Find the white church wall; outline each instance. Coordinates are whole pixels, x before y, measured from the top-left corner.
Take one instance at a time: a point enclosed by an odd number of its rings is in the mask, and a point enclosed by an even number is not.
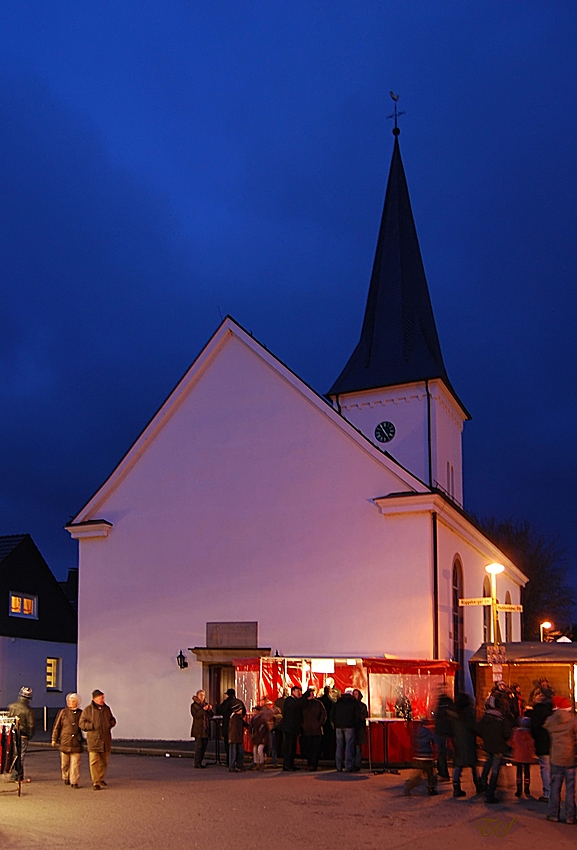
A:
[[[189,697],[201,686],[200,665],[191,662],[187,647],[204,645],[206,621],[259,621],[259,644],[290,656],[354,656],[388,653],[405,657],[431,657],[430,523],[418,517],[383,518],[371,498],[408,488],[406,484],[322,413],[241,342],[231,338],[172,417],[141,454],[136,464],[87,518],[103,518],[114,524],[108,537],[80,540],[79,687],[88,694],[95,686],[103,690],[118,719],[117,737],[187,738],[190,730]],[[183,648],[191,666],[183,672],[176,667],[175,655]]]
[[[463,501],[462,446],[463,417],[452,397],[439,381],[430,381],[431,405],[433,483],[439,486],[461,505]]]
[[[339,398],[342,415],[371,440],[374,444],[387,451],[401,464],[424,482],[428,482],[428,440],[426,395],[424,381],[419,383],[348,394]],[[395,435],[391,441],[386,443],[379,443],[375,436],[375,428],[382,421],[391,422],[395,428]]]

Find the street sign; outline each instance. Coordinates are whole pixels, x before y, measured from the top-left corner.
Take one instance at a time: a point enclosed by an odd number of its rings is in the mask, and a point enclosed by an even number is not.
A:
[[[486,606],[491,605],[492,601],[491,597],[479,597],[477,598],[459,599],[459,607],[482,606]]]
[[[497,611],[520,613],[523,612],[523,605],[507,604],[497,604],[496,607]]]

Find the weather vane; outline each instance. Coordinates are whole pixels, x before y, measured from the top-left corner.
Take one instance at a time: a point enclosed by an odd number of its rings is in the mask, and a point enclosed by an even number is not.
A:
[[[399,111],[397,105],[400,96],[392,91],[390,91],[389,94],[394,103],[394,112],[390,115],[386,116],[387,120],[394,119],[394,127],[392,132],[396,136],[400,135],[400,130],[398,126],[398,120],[399,116],[405,114],[405,110]]]

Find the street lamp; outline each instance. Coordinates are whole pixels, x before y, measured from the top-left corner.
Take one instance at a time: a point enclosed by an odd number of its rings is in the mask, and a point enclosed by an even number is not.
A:
[[[492,640],[494,645],[496,646],[498,642],[497,638],[498,634],[498,614],[497,607],[496,584],[496,575],[505,571],[505,567],[502,565],[497,563],[493,563],[486,566],[485,570],[491,577],[491,586],[492,634]]]
[[[543,642],[544,640],[544,629],[548,630],[552,628],[552,623],[548,621],[547,621],[540,623],[539,627],[540,631],[540,641]]]

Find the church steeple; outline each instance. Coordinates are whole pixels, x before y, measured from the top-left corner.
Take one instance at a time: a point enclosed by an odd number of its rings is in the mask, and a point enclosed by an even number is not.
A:
[[[394,127],[395,140],[377,246],[360,340],[344,369],[327,394],[332,397],[347,393],[435,378],[440,378],[450,387],[441,351],[420,251],[398,139],[398,128]]]
[[[345,367],[327,394],[341,414],[380,448],[385,448],[400,463],[433,488],[441,488],[456,501],[462,503],[462,431],[464,421],[470,417],[451,386],[443,360],[417,235],[398,140],[399,131],[395,120],[393,152],[377,246],[360,340]]]

